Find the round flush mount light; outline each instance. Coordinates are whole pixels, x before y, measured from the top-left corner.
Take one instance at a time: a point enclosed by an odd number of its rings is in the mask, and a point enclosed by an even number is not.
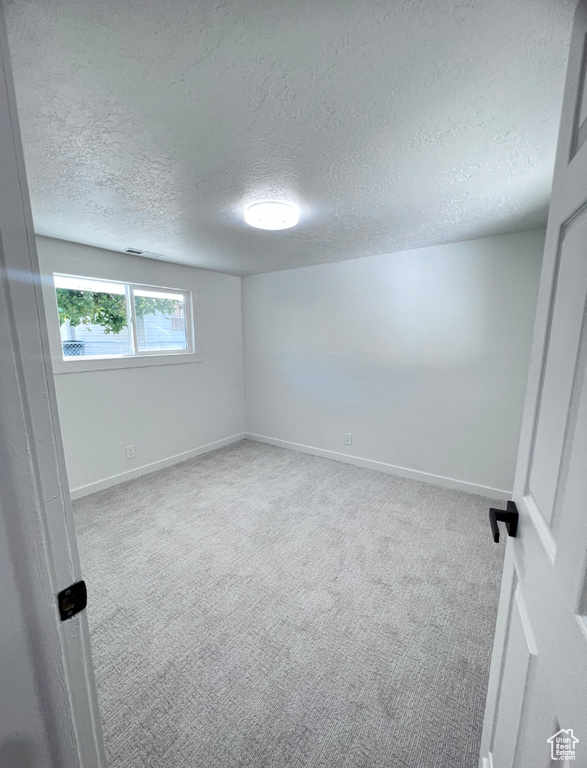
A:
[[[295,204],[281,201],[267,201],[252,203],[246,207],[244,217],[246,223],[253,227],[266,230],[279,230],[291,228],[299,222],[299,209]]]

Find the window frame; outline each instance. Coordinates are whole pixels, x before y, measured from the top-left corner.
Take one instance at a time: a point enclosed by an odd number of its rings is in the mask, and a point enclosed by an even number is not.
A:
[[[191,305],[191,292],[186,290],[176,289],[169,289],[158,286],[148,286],[131,283],[125,283],[127,299],[128,324],[134,350],[134,354],[128,357],[147,356],[152,356],[172,354],[189,354],[193,353],[193,337],[194,339]],[[177,294],[182,294],[184,297],[184,316],[186,321],[185,325],[186,349],[178,350],[139,350],[138,327],[136,315],[135,300],[135,289],[145,289],[145,288],[163,291],[172,291]]]
[[[49,340],[54,373],[72,373],[88,371],[187,363],[202,362],[198,344],[199,316],[199,292],[181,288],[82,275],[75,275],[56,271],[51,273],[49,282],[44,287],[52,293],[52,300],[48,304],[46,294]],[[127,310],[127,322],[132,353],[120,355],[72,356],[67,358],[63,354],[55,282],[55,277],[63,277],[113,283],[124,287]],[[173,292],[184,296],[184,314],[187,349],[173,350],[138,350],[138,332],[134,302],[134,293],[136,289]]]

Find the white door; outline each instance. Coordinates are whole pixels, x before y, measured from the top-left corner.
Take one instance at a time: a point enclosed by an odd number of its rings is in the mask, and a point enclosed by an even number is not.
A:
[[[513,498],[519,513],[517,538],[508,537],[479,764],[483,768],[543,768],[568,765],[587,767],[587,382],[586,377],[587,343],[587,0],[580,0],[576,15],[567,75],[530,370]]]
[[[85,611],[61,622],[56,595],[81,579],[54,391],[36,251],[9,60],[2,5],[0,0],[0,768],[102,768],[105,762]]]

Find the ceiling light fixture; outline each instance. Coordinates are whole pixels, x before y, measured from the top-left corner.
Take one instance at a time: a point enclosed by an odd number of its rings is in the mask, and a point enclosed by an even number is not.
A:
[[[244,217],[246,223],[253,227],[266,230],[279,230],[291,228],[299,222],[299,209],[296,204],[280,201],[267,201],[252,203],[246,207]]]

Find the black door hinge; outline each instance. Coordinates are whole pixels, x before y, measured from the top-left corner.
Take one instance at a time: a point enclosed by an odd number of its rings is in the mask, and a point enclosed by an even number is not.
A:
[[[87,604],[87,590],[85,581],[82,580],[61,591],[57,597],[61,622],[71,618],[86,608]]]

